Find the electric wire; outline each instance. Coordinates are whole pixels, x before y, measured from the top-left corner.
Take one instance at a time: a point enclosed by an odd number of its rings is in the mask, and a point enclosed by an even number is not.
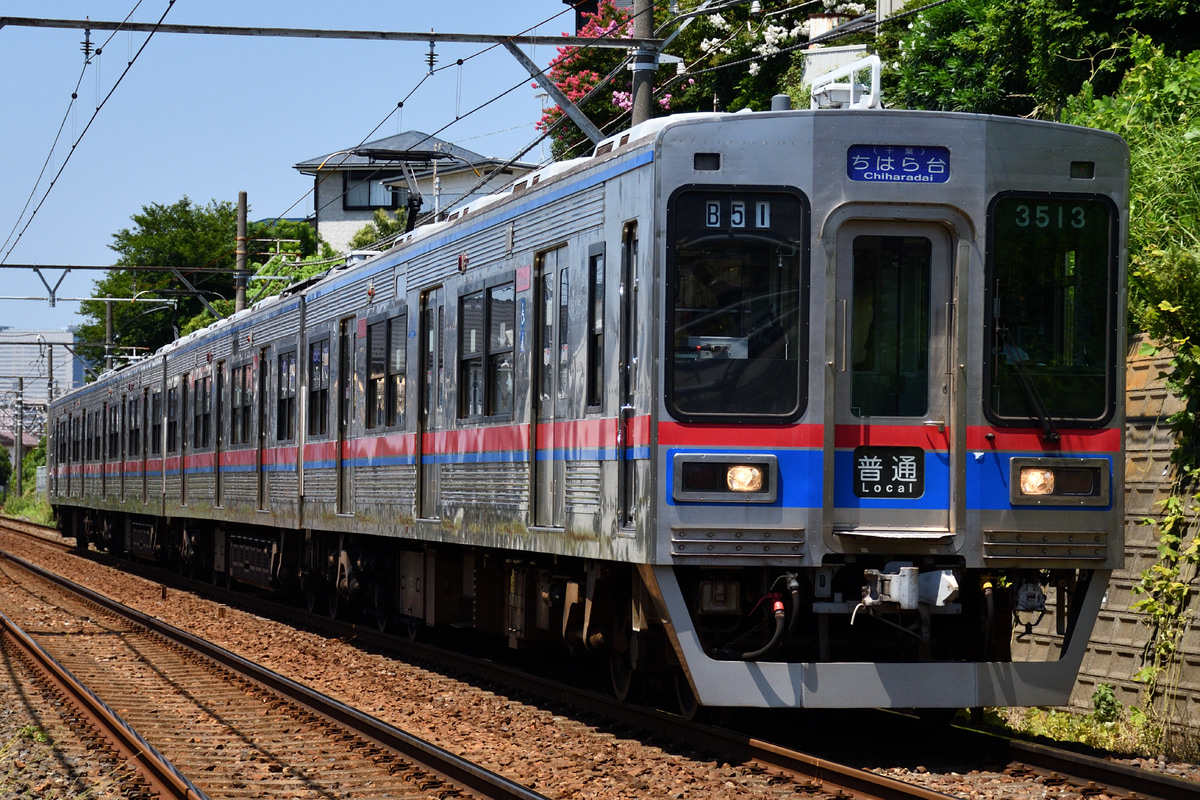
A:
[[[25,215],[47,170],[68,121],[71,117],[88,66],[92,63],[91,54],[85,53],[85,61],[71,95],[71,99],[33,186],[18,217],[0,249],[2,250],[7,247]],[[95,55],[99,56],[120,30],[120,26],[112,31],[107,39],[95,49]],[[129,21],[144,0],[137,0],[134,6],[122,21],[122,25]],[[12,252],[10,248],[0,262],[4,263]],[[132,55],[129,62],[132,63]]]

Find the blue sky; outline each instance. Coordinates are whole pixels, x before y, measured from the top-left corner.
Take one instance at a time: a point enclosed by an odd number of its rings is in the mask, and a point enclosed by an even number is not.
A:
[[[425,79],[428,44],[155,34],[101,110],[31,223],[28,217],[95,111],[147,37],[119,32],[84,72],[80,30],[7,27],[0,29],[0,152],[4,160],[0,213],[0,256],[6,264],[112,264],[111,235],[131,225],[131,216],[150,203],[172,204],[186,195],[201,205],[213,199],[236,202],[239,189],[248,192],[251,218],[301,217],[312,212],[311,179],[291,169],[294,163],[403,130],[441,131],[440,137],[487,156],[510,157],[532,141],[543,102],[525,72],[502,47],[478,56],[483,45],[437,44],[438,68],[466,59]],[[573,29],[573,15],[560,0],[415,0],[279,1],[176,0],[165,21],[178,24],[464,33],[514,34],[536,27],[531,33],[555,36]],[[0,16],[121,21],[135,8],[133,21],[155,23],[169,6],[167,0],[2,0]],[[58,328],[77,323],[78,303],[0,300],[0,326]],[[46,295],[42,282],[29,270],[0,269],[0,296]],[[66,276],[58,290],[59,297],[87,297],[100,273],[76,271]],[[524,49],[542,67],[557,53],[550,45]],[[65,115],[68,119],[39,186],[37,180]],[[474,107],[521,84],[481,112],[466,116]],[[548,147],[538,147],[525,158],[536,162],[548,154]],[[73,111],[66,113],[82,71],[83,77]],[[111,36],[108,31],[92,31],[94,45]],[[400,114],[391,113],[411,93]],[[60,274],[46,273],[52,284]]]

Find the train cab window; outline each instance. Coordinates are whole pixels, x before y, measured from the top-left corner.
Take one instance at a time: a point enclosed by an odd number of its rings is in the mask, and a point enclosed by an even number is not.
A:
[[[308,392],[308,435],[313,436],[325,436],[328,430],[329,392],[330,388],[329,339],[325,339],[310,344],[309,351]]]
[[[988,288],[992,294],[987,304],[989,340],[985,373],[985,402],[988,415],[997,424],[1018,426],[1097,425],[1105,423],[1115,408],[1116,367],[1122,360],[1114,353],[1118,263],[1116,210],[1108,198],[1010,194],[994,199],[989,213]]]
[[[460,417],[492,416],[512,413],[514,380],[513,362],[515,327],[515,287],[511,282],[464,296],[460,302]]]
[[[276,441],[286,441],[295,438],[295,409],[297,390],[297,366],[295,351],[281,354],[278,359],[277,422]]]
[[[722,420],[792,421],[802,413],[805,399],[801,389],[806,348],[803,294],[806,286],[805,232],[808,216],[803,198],[794,193],[725,187],[688,188],[676,192],[668,206],[668,350],[671,354],[666,376],[667,403],[671,414],[683,421]]]
[[[157,391],[151,394],[151,440],[150,445],[152,455],[160,455],[162,451],[162,401],[161,392]]]
[[[199,449],[209,447],[211,436],[212,402],[212,379],[211,374],[195,379],[193,403],[193,447]]]

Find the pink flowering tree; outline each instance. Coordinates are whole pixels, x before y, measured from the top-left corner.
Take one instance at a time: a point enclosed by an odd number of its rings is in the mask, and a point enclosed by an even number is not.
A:
[[[620,65],[625,55],[623,49],[564,47],[558,48],[558,54],[551,62],[546,74],[576,106],[611,72]],[[630,102],[631,78],[624,72],[617,76],[581,108],[601,130],[628,110]],[[628,11],[615,8],[612,0],[602,0],[597,11],[579,31],[578,36],[590,38],[631,38],[632,24]],[[574,157],[587,147],[587,138],[569,119],[552,131],[552,151],[556,159]],[[545,111],[537,126],[539,130],[547,130],[565,115],[562,109],[556,105]]]

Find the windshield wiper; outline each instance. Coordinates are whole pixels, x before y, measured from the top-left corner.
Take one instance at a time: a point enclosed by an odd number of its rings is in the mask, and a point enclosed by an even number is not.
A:
[[[1019,356],[1020,351],[1013,340],[1007,326],[997,324],[997,332],[1002,342],[1001,352],[997,356],[1007,356],[1008,363],[1013,367],[1022,388],[1033,409],[1042,425],[1045,439],[1051,442],[1056,442],[1060,440],[1060,436],[1037,388],[1030,375],[1025,369]]]

